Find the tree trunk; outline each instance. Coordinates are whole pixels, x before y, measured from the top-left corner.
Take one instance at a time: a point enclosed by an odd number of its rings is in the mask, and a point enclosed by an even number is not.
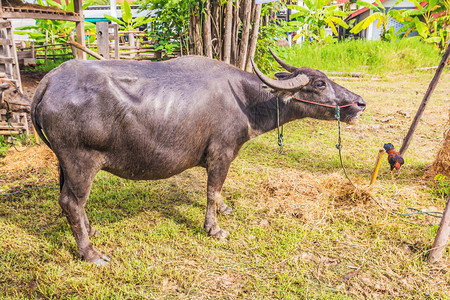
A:
[[[201,24],[200,7],[192,7],[191,10],[190,22],[191,26],[190,39],[192,54],[195,55],[203,55],[203,50],[202,29]]]
[[[243,17],[243,27],[241,39],[240,43],[239,56],[239,69],[244,70],[246,65],[248,48],[248,41],[249,41],[251,17],[252,0],[245,0],[244,4]]]
[[[252,70],[251,62],[250,61],[250,57],[254,57],[254,56],[256,49],[259,30],[261,12],[262,4],[257,4],[255,5],[254,14],[252,32],[247,60],[246,71],[251,72]]]
[[[442,258],[445,247],[448,242],[450,233],[450,196],[449,196],[443,216],[441,220],[439,228],[434,241],[433,246],[428,257],[428,263],[432,263],[436,262]]]
[[[206,0],[205,3],[206,16],[204,21],[203,24],[203,30],[204,48],[204,52],[207,57],[212,58],[212,49],[211,28],[211,2],[210,0]]]
[[[241,26],[241,22],[239,16],[239,10],[240,0],[236,0],[234,9],[233,14],[233,21],[232,40],[231,51],[232,59],[231,64],[235,65],[236,66],[237,64],[239,52],[238,46],[239,36],[239,30]]]
[[[224,40],[223,45],[223,58],[224,62],[230,64],[231,60],[231,43],[233,24],[233,5],[232,0],[229,0],[229,1],[226,6],[225,28]]]
[[[223,38],[222,40],[223,34],[223,23],[224,15],[223,17],[224,9],[223,11],[224,6],[221,4],[221,0],[214,0],[214,3],[212,13],[212,36],[213,56],[218,59],[222,60],[222,54]]]

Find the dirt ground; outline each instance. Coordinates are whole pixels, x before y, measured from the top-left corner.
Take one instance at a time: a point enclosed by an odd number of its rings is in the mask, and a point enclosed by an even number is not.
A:
[[[22,88],[25,96],[27,96],[31,100],[33,96],[36,89],[39,84],[40,80],[46,75],[46,72],[32,71],[21,71],[21,76]]]

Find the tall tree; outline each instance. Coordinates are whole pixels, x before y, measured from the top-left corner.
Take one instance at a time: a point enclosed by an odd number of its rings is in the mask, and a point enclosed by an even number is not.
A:
[[[160,17],[164,17],[165,28],[163,32],[175,33],[181,43],[186,40],[190,41],[183,46],[184,54],[201,55],[225,61],[242,69],[249,68],[249,57],[253,56],[255,52],[261,19],[261,4],[256,4],[254,0],[148,0],[141,9],[156,10],[156,25],[160,21]],[[189,34],[187,39],[182,36],[187,32]],[[173,41],[174,37],[170,37],[167,42]],[[169,21],[171,13],[174,21]]]

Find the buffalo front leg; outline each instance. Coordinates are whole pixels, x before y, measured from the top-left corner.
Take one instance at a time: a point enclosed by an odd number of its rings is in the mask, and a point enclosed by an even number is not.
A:
[[[223,203],[221,192],[222,187],[228,172],[230,161],[225,161],[221,160],[221,161],[208,165],[207,197],[207,206],[204,227],[206,232],[211,236],[220,240],[225,239],[228,235],[227,231],[220,228],[217,221],[217,211],[227,213],[231,212],[231,208],[230,208]]]

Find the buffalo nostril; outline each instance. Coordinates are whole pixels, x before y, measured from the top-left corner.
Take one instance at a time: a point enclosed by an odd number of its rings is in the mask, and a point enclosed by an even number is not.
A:
[[[362,98],[357,101],[357,105],[360,107],[366,107],[366,103]]]

